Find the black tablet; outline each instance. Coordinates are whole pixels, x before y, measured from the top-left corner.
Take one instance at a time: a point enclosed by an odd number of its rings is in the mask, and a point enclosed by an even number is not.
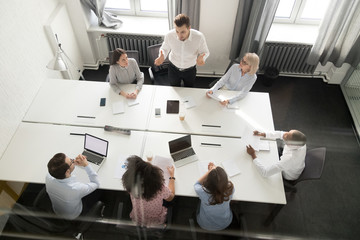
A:
[[[172,113],[176,114],[179,113],[179,100],[167,100],[167,104],[166,113]]]

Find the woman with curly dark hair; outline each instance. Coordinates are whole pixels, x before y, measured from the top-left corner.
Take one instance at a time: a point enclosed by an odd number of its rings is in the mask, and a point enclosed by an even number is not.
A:
[[[197,222],[201,228],[208,230],[221,230],[227,228],[232,222],[233,216],[232,212],[230,208],[230,201],[232,198],[234,192],[234,188],[232,182],[228,180],[227,174],[223,168],[217,167],[214,163],[210,162],[208,166],[208,172],[197,181],[194,186],[195,190],[199,197],[201,201],[200,208],[197,214]]]
[[[129,157],[127,160],[127,169],[122,178],[124,188],[130,195],[133,208],[130,214],[131,219],[141,226],[147,226],[164,224],[166,219],[167,209],[163,204],[164,200],[168,202],[174,198],[175,194],[175,186],[174,167],[172,166],[167,169],[170,175],[168,187],[165,183],[163,172],[159,167],[155,166],[148,162],[144,161],[139,157],[134,155]]]

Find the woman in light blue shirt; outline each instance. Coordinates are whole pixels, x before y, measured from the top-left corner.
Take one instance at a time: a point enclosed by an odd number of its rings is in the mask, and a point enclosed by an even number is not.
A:
[[[221,89],[239,91],[235,96],[229,99],[221,101],[219,102],[223,105],[231,104],[238,100],[244,98],[250,90],[255,82],[257,78],[256,71],[258,70],[259,62],[259,57],[254,53],[246,53],[244,57],[241,59],[240,64],[234,64],[218,82],[210,89],[206,93],[208,97],[212,94],[215,94],[217,90]]]
[[[197,181],[194,186],[195,191],[199,197],[201,201],[200,208],[197,214],[197,222],[201,228],[212,231],[222,230],[226,228],[231,224],[233,217],[232,212],[230,208],[230,201],[232,198],[234,192],[234,188],[232,182],[228,180],[227,174],[223,168],[215,166],[211,161],[208,166],[208,172]]]
[[[128,59],[126,52],[122,49],[118,48],[113,51],[113,54],[109,71],[109,78],[110,78],[109,82],[112,88],[116,93],[121,95],[127,98],[136,98],[141,89],[144,82],[144,74],[141,72],[135,59],[131,58]],[[121,84],[129,84],[137,82],[136,88],[134,92],[130,93],[125,92],[121,88]]]

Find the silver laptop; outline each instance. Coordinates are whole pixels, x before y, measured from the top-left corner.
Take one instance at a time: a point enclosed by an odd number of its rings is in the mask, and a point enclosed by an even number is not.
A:
[[[174,161],[176,167],[179,167],[184,165],[198,160],[198,158],[195,153],[195,152],[192,147],[191,140],[191,135],[188,135],[171,141],[169,141],[169,145],[170,153]]]
[[[89,134],[85,134],[84,143],[84,150],[82,154],[82,155],[86,156],[88,161],[91,165],[94,170],[97,171],[99,170],[102,164],[107,156],[108,148],[108,141],[91,135]]]

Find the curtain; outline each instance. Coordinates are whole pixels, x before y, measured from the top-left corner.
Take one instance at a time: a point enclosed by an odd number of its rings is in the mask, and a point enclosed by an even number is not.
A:
[[[264,44],[275,16],[276,11],[280,0],[240,0],[239,3],[235,22],[233,35],[229,59],[232,61],[238,61],[245,53],[249,52],[253,52],[259,54]]]
[[[112,28],[118,28],[121,26],[122,22],[118,17],[117,15],[111,13],[104,10],[106,2],[106,0],[81,0],[82,3],[93,11],[98,18],[98,23],[99,27],[102,23],[105,27]]]
[[[173,20],[174,22],[175,14],[175,0],[167,0],[168,14],[168,20],[169,26],[169,30],[173,29],[174,25]]]
[[[190,19],[191,28],[194,29],[199,30],[200,16],[200,0],[175,0],[175,16],[181,13],[186,14]],[[173,19],[172,17],[172,25],[173,23],[174,17]]]
[[[332,62],[337,67],[341,67],[344,62],[348,63],[354,67],[358,65],[360,61],[360,41],[359,37],[360,29],[360,4],[358,0],[332,0],[328,8],[327,13],[320,25],[318,36],[307,60],[308,64],[316,65],[320,62],[323,66],[328,62]]]

